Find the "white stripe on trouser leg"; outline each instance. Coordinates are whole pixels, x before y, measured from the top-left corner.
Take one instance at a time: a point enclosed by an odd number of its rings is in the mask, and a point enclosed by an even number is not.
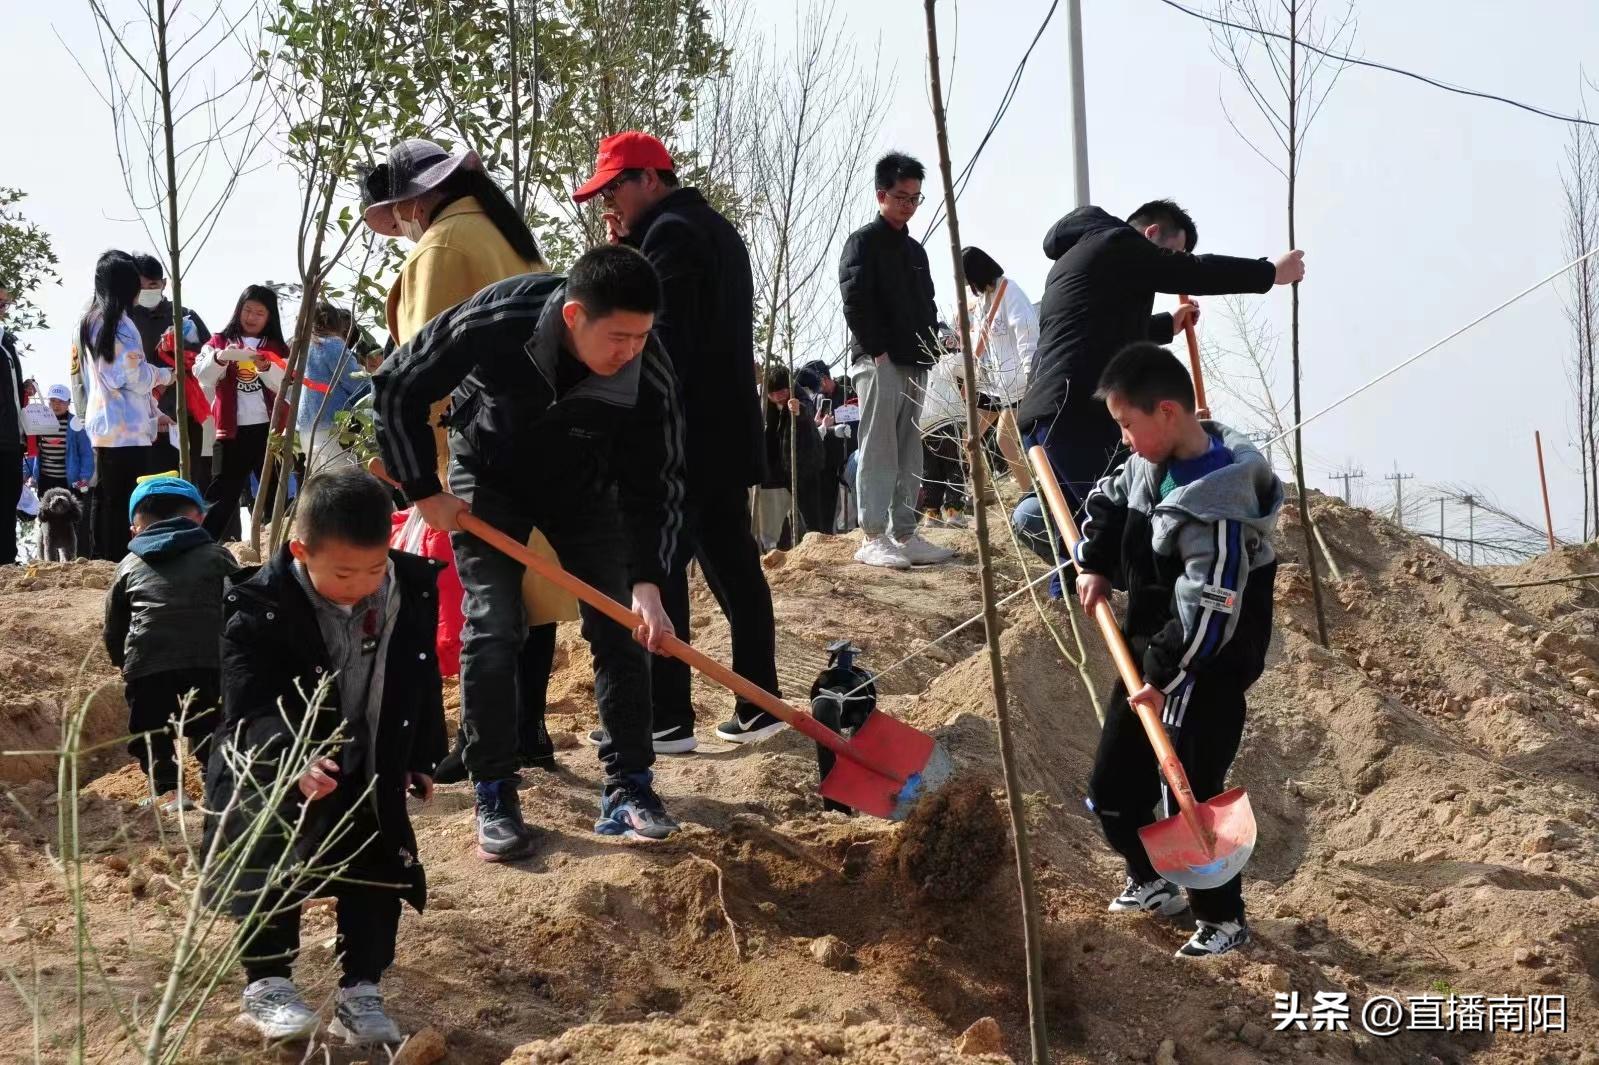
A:
[[[1215,619],[1215,610],[1206,602],[1196,621],[1194,635],[1179,664],[1179,672],[1187,670],[1198,651],[1203,644],[1210,625]],[[1228,560],[1227,547],[1227,519],[1220,519],[1215,526],[1216,554],[1207,582],[1210,586],[1220,584]]]

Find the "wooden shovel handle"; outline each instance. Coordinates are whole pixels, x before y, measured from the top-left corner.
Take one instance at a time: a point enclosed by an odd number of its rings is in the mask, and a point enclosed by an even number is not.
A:
[[[1197,814],[1197,802],[1180,761],[1162,723],[1151,707],[1130,702],[1155,752],[1161,773],[1178,802],[1184,820],[1209,851],[1214,851],[1214,835],[1203,824]],[[1035,484],[1041,491],[1073,557],[1082,538],[1043,447],[1035,445],[1028,452],[1035,475]],[[1145,686],[1140,669],[1127,645],[1108,602],[1102,598],[1096,605],[1093,614],[1129,695]]]
[[[1200,353],[1194,327],[1191,321],[1185,325],[1184,331],[1186,338],[1195,393],[1197,413],[1200,418],[1210,418],[1210,413],[1205,392]],[[1180,304],[1192,304],[1190,297],[1185,294],[1179,294]]]
[[[662,639],[661,650],[786,723],[829,750],[883,776],[898,781],[903,778],[867,760],[843,738],[817,721],[811,714],[791,707],[780,699],[692,647],[673,634]],[[632,631],[645,623],[641,616],[565,570],[556,563],[537,554],[468,510],[459,514],[459,527],[519,562],[553,584]],[[369,460],[367,471],[391,486],[401,487],[389,476],[380,459]]]

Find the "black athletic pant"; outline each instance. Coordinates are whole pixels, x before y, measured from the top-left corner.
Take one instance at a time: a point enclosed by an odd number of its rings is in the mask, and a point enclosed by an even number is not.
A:
[[[218,669],[191,669],[153,673],[128,680],[125,689],[132,735],[127,748],[154,780],[155,794],[163,794],[176,788],[179,776],[173,720],[179,715],[184,697],[191,691],[196,692],[183,721],[183,734],[189,739],[192,753],[204,773],[211,737],[220,719],[220,673]]]
[[[0,530],[0,565],[11,565],[17,563],[17,506],[24,481],[22,466],[23,450],[19,447],[0,447],[0,503],[10,503],[4,509]]]
[[[931,511],[938,512],[945,508],[964,509],[966,496],[962,444],[955,429],[941,428],[923,436],[923,474],[918,496],[918,509],[924,512]]]
[[[402,904],[401,895],[390,889],[363,885],[338,884],[331,891],[336,900],[337,949],[343,973],[338,986],[345,989],[360,983],[377,983],[393,961]],[[280,911],[266,916],[244,950],[243,963],[248,983],[272,977],[292,978],[292,967],[300,946],[301,907],[279,903]]]
[[[813,493],[815,502],[813,504],[818,523],[809,530],[829,535],[835,534],[835,520],[839,503],[839,489],[841,482],[841,468],[825,467],[815,478]]]
[[[521,589],[525,566],[471,534],[458,531],[450,536],[464,590],[461,670],[463,758],[472,782],[512,779],[518,773],[518,664],[529,635]],[[626,548],[614,495],[601,489],[567,490],[565,498],[552,498],[556,486],[529,481],[517,486],[516,500],[477,484],[476,474],[452,460],[450,490],[468,501],[475,515],[523,544],[536,526],[544,533],[567,571],[619,602],[631,602],[625,567]],[[607,786],[649,770],[655,758],[650,733],[650,671],[647,654],[625,627],[586,605],[581,605],[582,631],[594,658],[596,703],[607,739],[598,749]]]
[[[699,561],[706,582],[728,620],[731,632],[733,670],[772,694],[781,696],[775,661],[775,624],[771,595],[752,530],[747,489],[742,486],[728,486],[708,491],[692,490],[685,509],[685,527],[678,560],[661,591],[663,606],[680,638],[690,640],[690,603],[687,568],[691,557]],[[654,731],[683,726],[692,728],[694,721],[690,667],[675,658],[656,655],[650,659]],[[761,711],[740,699],[734,710],[746,723]]]
[[[547,707],[548,684],[553,665],[558,629],[556,622],[530,627],[518,661],[518,707],[517,730],[519,759],[525,760],[537,755],[548,753],[547,730],[544,724]],[[464,766],[465,732],[463,728],[457,732],[454,750],[449,758]]]
[[[130,521],[128,505],[139,478],[150,472],[151,448],[146,446],[96,447],[95,452],[97,484],[95,491],[94,557],[119,562],[127,555],[130,536]]]
[[[191,420],[188,452],[190,469],[188,479],[204,495],[212,479],[211,458],[203,455],[204,430],[202,423]],[[166,430],[162,430],[152,448],[152,473],[157,473],[181,470],[179,449],[172,444]]]
[[[214,447],[221,452],[220,469],[203,495],[209,508],[203,524],[207,531],[221,543],[237,530],[241,498],[253,474],[260,474],[266,454],[269,425],[263,424],[238,427],[235,438],[216,441]]]
[[[1107,842],[1125,858],[1128,875],[1141,884],[1157,878],[1137,832],[1155,821],[1154,806],[1165,803],[1161,817],[1178,815],[1175,797],[1167,795],[1151,745],[1135,712],[1128,706],[1126,688],[1119,680],[1112,693],[1089,784],[1089,805],[1100,820]],[[1163,718],[1197,801],[1205,802],[1226,790],[1226,776],[1239,747],[1245,719],[1245,688],[1227,675],[1200,674],[1186,690],[1169,697]],[[1214,922],[1237,920],[1244,916],[1240,875],[1217,889],[1188,890],[1194,917]]]

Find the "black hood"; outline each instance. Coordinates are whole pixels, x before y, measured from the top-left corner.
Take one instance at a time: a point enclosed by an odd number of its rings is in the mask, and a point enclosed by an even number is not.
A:
[[[1043,250],[1048,259],[1055,260],[1060,258],[1085,237],[1112,228],[1130,228],[1127,223],[1111,215],[1099,207],[1091,205],[1075,209],[1059,220],[1047,233],[1043,242]]]

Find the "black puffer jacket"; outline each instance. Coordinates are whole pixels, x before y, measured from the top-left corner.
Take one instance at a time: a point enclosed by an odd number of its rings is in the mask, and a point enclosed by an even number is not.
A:
[[[1095,206],[1073,210],[1053,226],[1043,241],[1043,252],[1053,261],[1041,302],[1040,338],[1031,377],[1017,419],[1024,434],[1040,422],[1054,426],[1050,432],[1113,450],[1120,432],[1102,404],[1092,398],[1100,376],[1110,359],[1129,343],[1146,339],[1163,345],[1173,339],[1171,315],[1152,315],[1155,292],[1206,295],[1269,291],[1275,280],[1275,266],[1267,260],[1174,252],[1158,246],[1129,225]]]
[[[767,418],[765,430],[767,473],[763,488],[791,488],[793,474],[792,452],[798,448],[798,477],[801,484],[813,483],[821,471],[825,458],[824,445],[815,425],[815,409],[807,398],[799,398],[800,412],[796,430],[794,417],[786,405],[767,404]]]
[[[665,197],[635,225],[629,240],[654,265],[662,286],[662,306],[655,318],[654,332],[676,371],[685,419],[686,471],[689,489],[756,485],[762,478],[760,411],[755,401],[753,281],[747,247],[735,228],[693,188],[680,188]]]
[[[850,330],[852,362],[866,361],[886,352],[892,363],[905,366],[930,366],[937,360],[932,353],[937,352],[935,290],[925,250],[906,230],[897,229],[880,217],[848,236],[840,261],[840,286],[845,318]]]
[[[24,376],[14,334],[5,329],[0,335],[0,450],[21,450],[25,443],[20,418],[20,408]]]
[[[404,898],[420,911],[426,902],[426,883],[406,805],[405,774],[411,770],[431,775],[448,750],[435,642],[438,612],[437,572],[441,562],[391,551],[394,581],[389,594],[401,597],[384,664],[383,694],[375,736],[367,723],[365,707],[342,707],[337,683],[329,683],[310,732],[313,741],[326,741],[343,723],[346,739],[336,747],[339,785],[331,795],[310,804],[290,857],[283,858],[291,843],[280,828],[269,828],[247,854],[213,869],[207,892],[209,902],[244,917],[267,888],[271,897],[310,897],[326,890],[325,879],[312,874],[287,884],[281,872],[302,861],[323,869],[348,862],[339,879],[399,885]],[[230,583],[225,598],[222,643],[223,719],[207,770],[206,803],[208,814],[203,852],[208,854],[218,830],[226,848],[244,839],[267,796],[279,760],[291,748],[307,705],[300,692],[313,693],[333,669],[311,602],[292,570],[293,561],[286,547],[266,564]],[[292,781],[281,798],[277,825],[298,823],[306,801]],[[254,751],[254,772],[242,783],[231,768],[248,751]],[[236,870],[238,880],[228,889],[221,879]],[[347,812],[348,828],[335,832]]]
[[[151,524],[129,542],[130,553],[120,562],[106,597],[103,637],[110,660],[130,679],[165,671],[218,668],[219,650],[215,634],[222,630],[223,582],[240,568],[234,557],[197,523],[180,517]]]

